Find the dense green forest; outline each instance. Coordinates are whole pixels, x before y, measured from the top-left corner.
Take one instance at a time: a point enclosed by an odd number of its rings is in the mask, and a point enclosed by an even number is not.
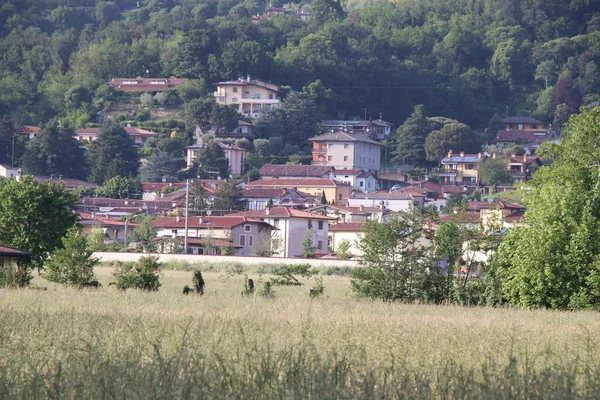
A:
[[[416,105],[423,104],[428,115],[455,119],[479,131],[488,126],[491,116],[524,113],[548,122],[569,112],[600,103],[600,0],[398,0],[394,2],[351,0],[341,4],[331,0],[308,0],[291,6],[312,12],[307,22],[288,14],[253,22],[251,16],[264,13],[269,4],[281,6],[281,1],[240,0],[4,0],[0,6],[0,133],[24,124],[42,125],[58,117],[74,129],[95,121],[111,106],[112,96],[105,83],[115,77],[183,77],[193,79],[194,87],[182,101],[212,93],[211,83],[248,74],[274,82],[297,96],[287,102],[316,117],[342,118],[361,117],[383,118],[399,125],[411,115]],[[301,95],[310,95],[316,103],[307,107]],[[286,135],[262,133],[261,137]]]

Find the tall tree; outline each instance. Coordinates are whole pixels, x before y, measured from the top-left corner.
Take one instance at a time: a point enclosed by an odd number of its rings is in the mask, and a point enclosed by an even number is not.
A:
[[[479,164],[478,171],[478,175],[482,183],[493,186],[498,185],[512,185],[513,179],[508,169],[508,163],[506,159],[498,158],[488,158]]]
[[[236,182],[231,181],[224,184],[222,188],[216,193],[213,205],[214,212],[220,215],[226,214],[235,211],[243,211],[246,207],[246,201],[242,199],[242,190],[237,186]]]
[[[428,135],[426,139],[425,146],[426,158],[430,161],[439,161],[446,155],[449,150],[465,149],[472,146],[467,141],[473,137],[471,129],[466,125],[455,120],[443,118],[431,118],[431,120],[437,128]]]
[[[530,192],[525,195],[526,215],[527,224],[510,232],[501,246],[498,256],[504,296],[513,304],[526,307],[573,308],[600,307],[600,199],[598,195],[600,188],[598,133],[598,122],[600,118],[600,107],[591,111],[572,116],[562,142],[557,145],[544,145],[540,150],[540,155],[554,160],[553,164],[538,170],[529,184]]]
[[[425,153],[425,143],[427,135],[433,130],[432,124],[427,117],[423,105],[416,105],[411,115],[398,129],[396,133],[396,140],[397,146],[395,152],[393,161],[399,164],[422,165],[426,162]]]
[[[196,169],[196,177],[201,179],[216,178],[213,173],[217,173],[222,178],[227,178],[229,175],[229,161],[226,156],[218,141],[212,139],[210,135],[205,136],[206,140],[197,157],[194,162],[194,165]]]
[[[22,249],[32,253],[34,266],[41,267],[49,254],[61,245],[61,239],[76,220],[75,208],[76,196],[66,192],[62,184],[43,184],[26,175],[18,182],[12,179],[0,179],[0,243],[9,246]]]
[[[571,77],[569,71],[565,71],[558,77],[552,99],[554,106],[561,104],[567,104],[569,108],[569,113],[573,114],[578,112],[582,101],[582,95],[578,84]]]
[[[177,163],[167,152],[158,150],[154,152],[148,159],[145,165],[140,168],[140,180],[146,182],[161,182],[163,177],[171,177],[176,175],[178,170]]]
[[[107,180],[116,176],[129,177],[133,177],[137,176],[139,167],[139,155],[133,141],[128,135],[124,128],[120,126],[117,122],[110,120],[103,124],[97,139],[91,143],[89,150],[90,181],[101,185]]]
[[[84,153],[72,130],[60,127],[57,121],[54,120],[40,130],[36,137],[29,141],[23,156],[22,165],[24,172],[34,175],[41,175],[45,176],[54,175],[61,175],[66,178],[86,179],[87,164]]]

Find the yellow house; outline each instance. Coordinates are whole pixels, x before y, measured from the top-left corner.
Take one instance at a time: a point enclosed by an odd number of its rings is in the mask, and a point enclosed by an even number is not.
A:
[[[333,202],[339,205],[346,205],[352,189],[352,187],[348,184],[338,182],[332,179],[318,178],[264,178],[248,183],[244,188],[264,188],[287,189],[294,189],[315,196],[321,197],[324,191],[326,200],[329,203]]]
[[[543,123],[543,122],[530,117],[520,116],[514,117],[507,117],[502,119],[501,121],[505,128],[505,130],[544,130],[548,128],[547,124]]]
[[[479,183],[479,179],[478,170],[480,163],[487,157],[481,153],[475,154],[465,154],[463,151],[458,154],[453,154],[452,150],[449,150],[448,154],[441,162],[442,167],[439,172],[439,176],[443,179],[443,184]]]
[[[277,86],[264,81],[253,79],[248,75],[246,79],[240,78],[238,80],[218,82],[213,84],[216,88],[214,95],[217,103],[223,105],[237,105],[239,113],[254,118],[258,117],[262,111],[281,108],[281,94]]]

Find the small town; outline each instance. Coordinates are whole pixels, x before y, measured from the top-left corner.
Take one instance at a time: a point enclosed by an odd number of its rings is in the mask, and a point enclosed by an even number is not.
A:
[[[599,1],[465,0],[305,0],[291,3],[239,0],[8,0],[0,6],[0,325],[0,398],[337,398],[467,398],[596,398],[600,331],[600,14]]]

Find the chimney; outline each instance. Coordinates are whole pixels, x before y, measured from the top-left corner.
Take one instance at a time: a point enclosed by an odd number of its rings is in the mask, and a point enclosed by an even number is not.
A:
[[[270,207],[268,207],[265,209],[265,213],[267,216],[270,215]]]
[[[492,156],[493,159],[496,159],[496,153],[493,153]]]
[[[360,212],[363,212],[364,210],[364,206],[362,203],[360,206]]]
[[[482,157],[482,153],[478,153],[478,158],[481,159]]]
[[[460,157],[463,158],[465,153],[462,151],[460,153]]]
[[[247,82],[251,82],[251,77],[249,73],[247,76]]]
[[[452,157],[453,151],[452,153],[452,149],[451,148],[448,152],[447,156],[448,158]]]
[[[525,153],[523,156],[523,162],[526,163],[527,161],[527,156]]]
[[[176,217],[176,222],[179,223],[180,221],[180,217],[178,214]]]
[[[516,154],[515,153],[511,153],[511,157],[515,158],[516,156]]]
[[[199,217],[198,220],[199,224],[203,224],[204,222],[203,218],[201,217]]]

